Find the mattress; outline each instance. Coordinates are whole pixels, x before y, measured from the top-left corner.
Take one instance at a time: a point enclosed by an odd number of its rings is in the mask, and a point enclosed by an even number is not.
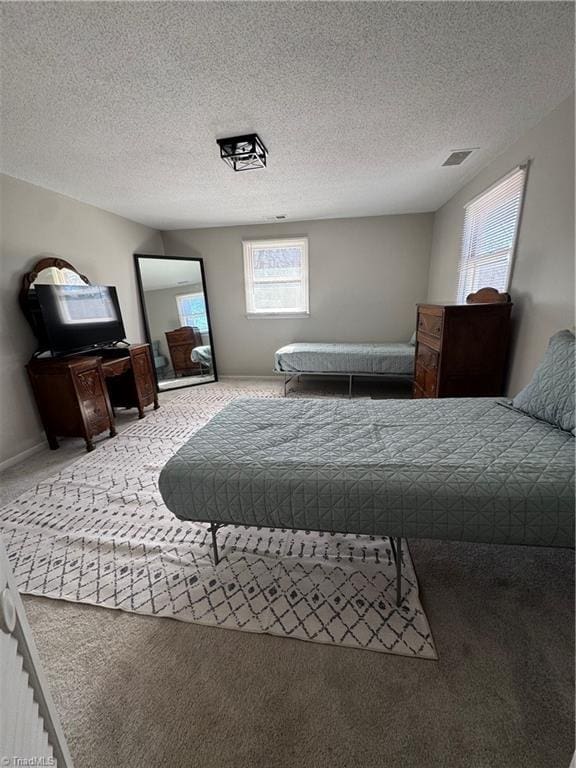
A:
[[[254,399],[235,401],[220,412],[172,457],[160,473],[160,490],[168,508],[180,518],[267,527],[516,544],[574,546],[574,436],[521,413],[493,399],[392,400],[372,401]]]
[[[192,349],[191,356],[192,361],[200,363],[208,367],[212,367],[212,351],[210,345],[204,345]]]
[[[284,373],[314,372],[331,373],[380,374],[397,374],[409,376],[413,375],[415,347],[406,343],[371,344],[367,343],[357,344],[331,343],[293,343],[280,348],[275,354],[274,371]]]

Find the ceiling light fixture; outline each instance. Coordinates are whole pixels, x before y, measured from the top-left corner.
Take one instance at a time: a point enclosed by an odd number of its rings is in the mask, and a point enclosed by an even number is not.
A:
[[[251,170],[266,167],[267,150],[263,143],[257,134],[249,134],[240,136],[222,139],[217,139],[217,143],[220,147],[220,157],[235,171],[240,171]]]

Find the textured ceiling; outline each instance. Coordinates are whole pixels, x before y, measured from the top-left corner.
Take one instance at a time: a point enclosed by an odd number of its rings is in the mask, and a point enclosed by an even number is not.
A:
[[[556,106],[573,88],[573,4],[560,2],[290,3],[97,2],[1,3],[3,43],[3,115],[2,168],[3,172],[162,229],[264,222],[282,213],[292,220],[435,210],[487,161]],[[271,152],[266,170],[236,174],[219,159],[215,138],[257,131]],[[440,166],[452,149],[480,147],[460,168]]]

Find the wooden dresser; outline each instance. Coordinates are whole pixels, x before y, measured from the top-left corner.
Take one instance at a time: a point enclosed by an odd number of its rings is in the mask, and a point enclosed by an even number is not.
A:
[[[200,363],[192,361],[191,355],[193,348],[203,345],[202,336],[198,328],[189,326],[184,326],[175,330],[165,332],[173,369],[176,377],[183,376],[199,375],[203,372]]]
[[[139,417],[144,418],[144,407],[153,403],[155,409],[159,407],[157,393],[148,343],[100,350],[96,353],[56,358],[33,358],[26,366],[39,412],[51,449],[59,448],[57,437],[83,437],[88,451],[94,448],[92,437],[107,430],[111,437],[116,435],[113,407],[137,408]]]
[[[498,396],[503,394],[505,381],[510,329],[510,317],[512,305],[509,301],[505,303],[440,304],[419,304],[417,310],[417,326],[413,398]]]

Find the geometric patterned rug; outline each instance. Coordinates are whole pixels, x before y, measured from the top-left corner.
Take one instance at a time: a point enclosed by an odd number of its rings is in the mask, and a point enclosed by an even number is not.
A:
[[[437,656],[431,632],[419,598],[418,585],[408,548],[403,542],[402,605],[395,606],[395,567],[388,538],[228,526],[218,530],[220,564],[213,566],[210,535],[205,524],[178,521],[164,506],[156,485],[163,464],[200,427],[236,397],[277,397],[279,384],[239,383],[220,382],[184,390],[113,438],[100,441],[95,451],[84,455],[48,480],[43,481],[0,511],[0,528],[20,592],[201,624],[436,660]]]

